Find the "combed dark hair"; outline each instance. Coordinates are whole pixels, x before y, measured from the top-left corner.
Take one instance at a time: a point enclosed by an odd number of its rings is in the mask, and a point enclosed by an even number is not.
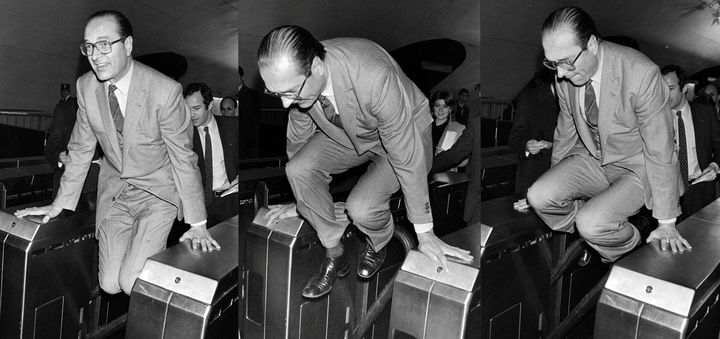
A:
[[[192,83],[187,86],[186,87],[183,92],[183,96],[186,98],[194,93],[199,91],[202,97],[205,108],[208,108],[210,103],[213,101],[213,95],[211,90],[208,85],[204,83],[199,82],[197,83]]]
[[[291,25],[276,27],[262,39],[257,55],[259,67],[267,66],[270,61],[282,56],[289,56],[298,63],[298,66],[304,75],[309,75],[313,59],[316,55],[323,61],[326,53],[323,45],[308,31],[302,27]]]
[[[225,101],[226,99],[230,100],[234,103],[234,107],[236,108],[238,107],[238,103],[234,96],[226,96],[222,98],[221,103],[222,105],[222,101]]]
[[[462,95],[465,94],[469,95],[469,91],[465,88],[461,88],[458,93],[458,95]]]
[[[667,65],[663,67],[662,66],[661,73],[662,75],[666,75],[670,73],[674,72],[678,78],[678,83],[681,87],[682,86],[684,85],[687,79],[685,70],[681,67],[677,65],[671,64],[672,65]]]
[[[129,21],[125,15],[120,12],[113,10],[102,10],[92,14],[88,19],[88,22],[96,18],[104,17],[108,16],[114,18],[117,24],[119,29],[118,34],[124,38],[129,36],[133,36],[133,30],[131,25]]]
[[[548,16],[543,24],[542,29],[543,34],[550,32],[562,27],[569,27],[575,34],[577,41],[581,47],[585,48],[591,36],[595,36],[599,40],[600,36],[590,15],[580,8],[571,6],[559,8]]]
[[[446,105],[447,105],[454,108],[456,101],[453,95],[449,92],[444,90],[433,92],[430,98],[429,103],[431,110],[432,111],[434,115],[433,108],[435,101],[440,100],[444,100]]]

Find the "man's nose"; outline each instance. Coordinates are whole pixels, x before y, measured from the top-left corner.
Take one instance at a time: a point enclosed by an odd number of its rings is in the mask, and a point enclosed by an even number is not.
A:
[[[281,96],[281,100],[284,108],[287,108],[295,102],[295,100],[290,98],[282,97]]]
[[[562,68],[563,67],[558,67],[557,70],[557,74],[558,78],[564,78],[568,71]]]

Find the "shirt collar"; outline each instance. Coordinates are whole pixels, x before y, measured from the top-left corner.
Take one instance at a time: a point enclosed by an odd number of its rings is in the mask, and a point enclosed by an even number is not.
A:
[[[209,127],[209,130],[212,130],[216,128],[217,124],[213,114],[212,113],[208,113],[210,114],[210,119],[208,123],[204,125],[198,126],[197,129],[203,131],[204,133],[204,128],[205,126]]]
[[[130,63],[130,67],[127,73],[124,77],[119,80],[115,82],[115,85],[120,92],[126,96],[129,92],[129,88],[133,72],[134,66],[134,62],[131,58]],[[109,86],[110,83],[111,82],[107,81],[105,82],[106,90],[108,85]]]
[[[677,112],[679,109],[682,113],[680,114],[684,115],[688,112],[690,112],[690,107],[688,101],[684,98],[682,98],[682,102],[681,106],[677,109],[673,109],[673,113]]]
[[[321,95],[327,97],[334,97],[334,93],[332,84],[332,80],[331,75],[326,65],[326,69],[327,79],[325,87],[322,92]]]
[[[603,63],[603,50],[600,46],[602,45],[598,44],[598,68],[596,72],[590,79],[593,82],[597,84],[601,84],[602,73]]]

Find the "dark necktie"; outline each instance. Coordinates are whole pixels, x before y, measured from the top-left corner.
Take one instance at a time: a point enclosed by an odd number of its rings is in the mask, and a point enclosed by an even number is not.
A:
[[[334,125],[341,129],[343,129],[340,117],[336,113],[336,111],[330,100],[326,97],[321,95],[318,98],[319,101],[327,119]]]
[[[109,84],[108,89],[108,95],[109,105],[110,109],[119,138],[122,140],[122,134],[123,130],[124,118],[120,109],[118,101],[116,96],[114,92],[117,88],[114,84]]]
[[[212,201],[213,195],[213,169],[212,148],[212,144],[209,132],[208,126],[205,126],[204,129],[205,134],[204,169],[204,192],[206,205],[209,205]]]
[[[586,86],[585,91],[585,111],[588,122],[593,128],[597,127],[598,123],[598,112],[599,110],[596,101],[596,96],[591,81],[589,81]]]
[[[682,181],[685,188],[689,187],[688,161],[687,150],[686,136],[684,123],[681,115],[681,111],[676,111],[678,126],[678,141],[679,147],[678,160],[679,162]]]

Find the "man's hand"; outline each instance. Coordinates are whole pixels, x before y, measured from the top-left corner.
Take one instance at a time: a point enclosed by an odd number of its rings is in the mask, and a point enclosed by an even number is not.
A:
[[[67,151],[63,151],[58,154],[58,161],[63,164],[66,164],[67,158]]]
[[[190,240],[193,250],[201,248],[203,252],[216,250],[220,250],[220,246],[210,235],[205,225],[192,227],[186,232],[182,236],[178,241],[182,242],[186,240]]]
[[[299,216],[298,215],[295,203],[290,203],[288,204],[276,205],[272,205],[268,206],[269,212],[267,213],[268,223],[278,222],[283,219]]]
[[[474,258],[469,254],[470,251],[451,246],[441,240],[431,231],[417,234],[419,243],[418,248],[421,252],[428,256],[438,267],[438,272],[443,270],[447,272],[447,260],[445,256],[448,255],[452,256],[464,261],[470,261]]]
[[[717,164],[713,162],[708,167],[703,170],[700,176],[691,182],[691,184],[695,184],[708,181],[713,181],[717,178],[717,173],[719,169]]]
[[[692,248],[689,243],[679,233],[676,228],[674,223],[668,223],[666,224],[660,224],[649,236],[646,241],[649,243],[656,239],[660,241],[660,246],[662,251],[666,251],[670,248],[675,253],[693,249]]]
[[[43,215],[42,223],[47,223],[50,219],[55,217],[62,212],[62,208],[51,205],[36,207],[32,207],[16,211],[15,216],[19,218],[24,218],[25,216],[38,215]]]
[[[526,152],[530,154],[534,155],[538,153],[543,149],[549,149],[552,147],[552,143],[547,141],[541,140],[539,141],[534,139],[530,139],[526,144]]]

